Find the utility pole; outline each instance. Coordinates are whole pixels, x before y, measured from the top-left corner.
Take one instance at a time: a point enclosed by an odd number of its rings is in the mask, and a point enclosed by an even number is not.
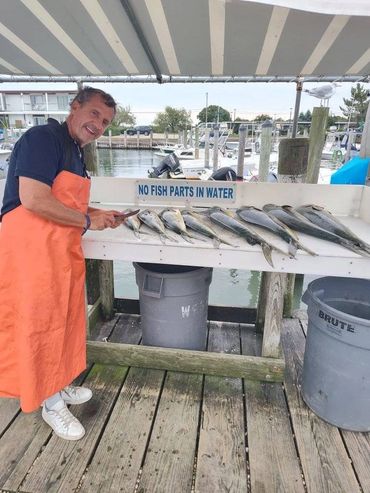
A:
[[[207,129],[208,117],[208,92],[206,92],[206,100],[205,117],[205,126]]]

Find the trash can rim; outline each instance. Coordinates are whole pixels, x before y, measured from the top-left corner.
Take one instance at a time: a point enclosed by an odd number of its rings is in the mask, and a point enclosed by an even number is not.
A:
[[[346,318],[348,318],[355,323],[365,325],[370,325],[370,319],[363,318],[352,315],[345,312],[337,309],[329,305],[314,294],[313,290],[309,289],[311,285],[317,282],[324,280],[329,279],[334,276],[326,276],[312,281],[307,285],[306,291],[314,302],[321,305],[325,305],[331,312],[333,312],[336,316],[343,317],[344,314]],[[336,277],[336,279],[344,280],[349,279],[344,277]],[[370,280],[364,279],[357,279],[364,282],[368,281],[370,286]],[[305,304],[309,307],[308,303]],[[350,278],[356,281],[356,279]],[[318,291],[320,290],[315,290]]]
[[[200,266],[195,266],[179,265],[177,266],[190,269],[183,272],[157,272],[154,270],[149,269],[151,268],[147,268],[140,262],[133,262],[134,269],[140,269],[148,273],[152,276],[174,278],[179,276],[184,277],[192,277],[196,271],[202,271],[203,274],[205,270],[210,271],[214,270],[210,267]],[[175,266],[175,264],[169,264],[147,263],[148,266],[153,265],[161,265],[166,266],[171,265]]]

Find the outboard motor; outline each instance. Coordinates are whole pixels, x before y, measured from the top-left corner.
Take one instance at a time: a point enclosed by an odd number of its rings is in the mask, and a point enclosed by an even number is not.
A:
[[[220,168],[214,172],[212,174],[209,179],[210,180],[225,181],[236,181],[236,173],[232,168],[228,167],[223,167],[221,168]]]
[[[173,152],[163,159],[157,167],[153,168],[153,171],[148,171],[148,178],[157,178],[166,173],[168,174],[170,172],[175,173],[176,171],[180,171],[180,162],[177,156]]]

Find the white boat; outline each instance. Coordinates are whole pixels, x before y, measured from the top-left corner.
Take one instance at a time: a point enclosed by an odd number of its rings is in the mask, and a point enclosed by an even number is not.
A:
[[[160,157],[164,157],[169,154],[170,154],[179,149],[180,149],[184,148],[182,146],[178,144],[174,144],[168,143],[168,144],[161,146],[159,146],[157,147],[158,151],[154,152],[154,155]]]
[[[0,161],[4,161],[8,159],[10,157],[12,150],[10,149],[2,148],[0,144]]]
[[[322,154],[322,161],[330,161],[335,164],[338,164],[342,163],[347,153],[348,142],[349,138],[349,132],[331,132],[327,134],[327,135]],[[359,133],[354,133],[354,142],[351,144],[351,148],[349,152],[349,158],[356,156],[359,152],[360,144],[356,142],[362,135]]]
[[[210,154],[209,168],[205,168],[204,158],[202,159],[187,161],[181,163],[181,166],[183,173],[186,177],[193,178],[203,177],[208,174],[208,170],[213,171],[213,161],[212,154]],[[249,180],[253,175],[258,174],[260,155],[256,153],[251,153],[246,157],[245,155],[244,160],[243,175],[244,179]],[[230,167],[236,174],[238,165],[238,158],[237,154],[233,154],[230,156],[219,153],[218,160],[218,169],[225,167]],[[270,169],[274,169],[277,168],[278,158],[278,153],[273,151],[270,155]]]
[[[3,142],[1,143],[0,144],[0,178],[5,178],[7,174],[8,170],[9,160],[11,154],[14,146],[14,144],[10,142]]]

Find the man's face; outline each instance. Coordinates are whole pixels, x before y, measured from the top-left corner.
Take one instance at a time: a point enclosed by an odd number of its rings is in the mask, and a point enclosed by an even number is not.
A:
[[[111,122],[114,116],[114,109],[107,106],[99,95],[94,95],[90,100],[82,104],[74,102],[71,107],[71,111],[67,121],[69,132],[72,138],[76,140],[79,144],[82,147],[100,137]]]

